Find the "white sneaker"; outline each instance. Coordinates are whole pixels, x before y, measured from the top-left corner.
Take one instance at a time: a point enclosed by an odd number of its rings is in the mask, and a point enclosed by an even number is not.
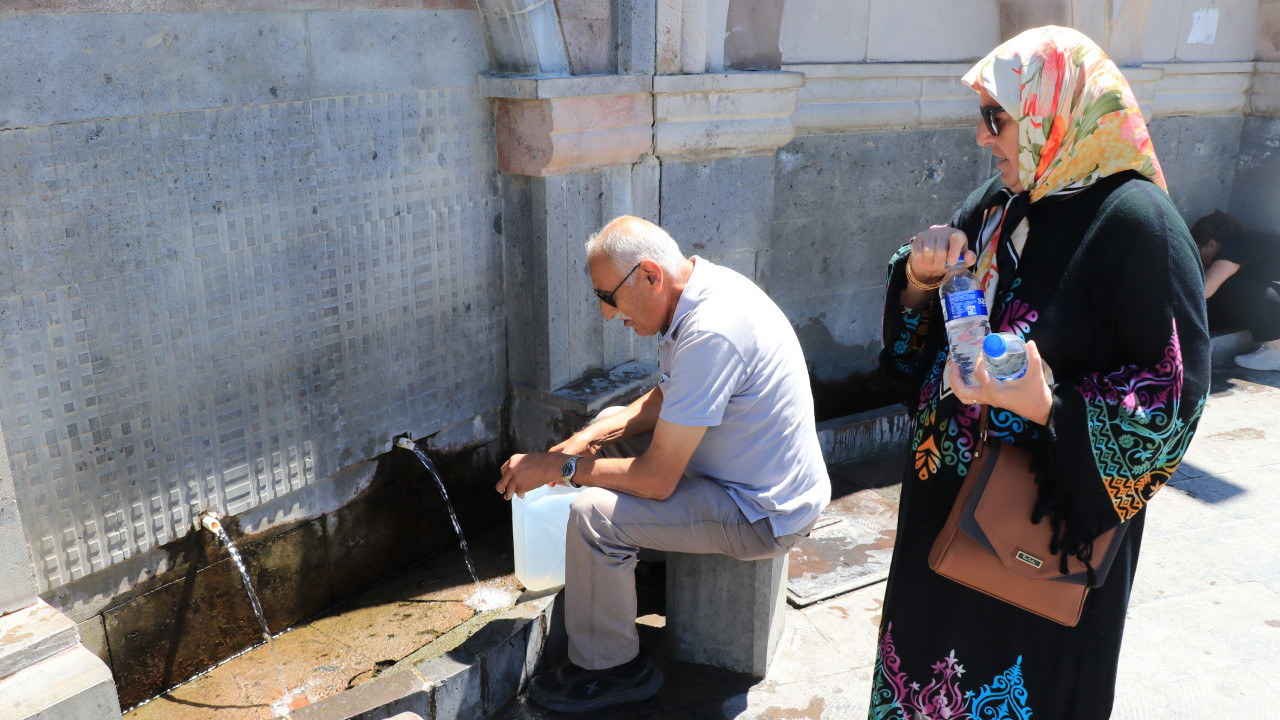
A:
[[[1253,370],[1270,371],[1280,371],[1280,350],[1264,342],[1258,349],[1251,353],[1234,357],[1235,364],[1241,367]]]

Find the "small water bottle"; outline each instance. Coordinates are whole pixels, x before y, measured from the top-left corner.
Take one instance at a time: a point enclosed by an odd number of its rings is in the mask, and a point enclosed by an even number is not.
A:
[[[939,290],[952,360],[959,368],[962,379],[966,385],[973,385],[973,370],[984,339],[989,334],[989,319],[983,291],[974,274],[964,264],[963,251],[955,265],[947,265],[944,280]]]
[[[1014,380],[1024,376],[1027,368],[1026,345],[1018,336],[1012,333],[1002,332],[987,335],[982,344],[987,372],[994,378],[1001,381]]]
[[[1027,369],[1027,360],[1026,345],[1018,335],[1008,332],[989,334],[982,343],[987,372],[994,378],[1001,381],[1014,380],[1024,376]],[[1052,373],[1047,364],[1042,361],[1042,366],[1046,383],[1051,387],[1055,386]]]

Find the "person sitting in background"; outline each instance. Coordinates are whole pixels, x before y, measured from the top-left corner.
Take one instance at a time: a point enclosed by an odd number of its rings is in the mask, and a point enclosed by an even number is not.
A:
[[[1234,357],[1235,364],[1248,369],[1270,371],[1280,370],[1280,234],[1247,230],[1241,221],[1227,213],[1217,210],[1194,223],[1191,232],[1198,246],[1206,273],[1205,290],[1211,328],[1242,327],[1250,330],[1253,340],[1262,343],[1254,352]]]

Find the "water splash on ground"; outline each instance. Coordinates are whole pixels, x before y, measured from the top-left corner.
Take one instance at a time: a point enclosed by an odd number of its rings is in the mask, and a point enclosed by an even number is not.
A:
[[[308,688],[305,686],[287,694],[281,699],[271,703],[271,708],[277,717],[288,717],[291,712],[302,708],[310,704],[311,700],[305,692]]]
[[[515,591],[498,587],[479,586],[464,599],[464,604],[480,612],[506,607],[512,605],[517,595]]]

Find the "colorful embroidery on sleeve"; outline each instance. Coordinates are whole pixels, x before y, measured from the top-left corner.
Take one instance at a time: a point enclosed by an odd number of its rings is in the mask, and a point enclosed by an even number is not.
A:
[[[910,373],[917,354],[924,346],[929,330],[929,315],[913,308],[902,308],[900,323],[896,335],[890,344],[895,369],[904,373]],[[896,252],[890,261],[886,286],[891,283],[893,274],[899,263],[905,263],[910,253],[910,245],[905,245]]]
[[[1206,398],[1199,398],[1195,409],[1186,419],[1181,416],[1183,368],[1175,321],[1163,361],[1150,369],[1128,366],[1106,376],[1093,375],[1086,377],[1078,389],[1084,397],[1089,433],[1093,446],[1095,462],[1119,518],[1124,521],[1136,514],[1176,470],[1192,437]]]

